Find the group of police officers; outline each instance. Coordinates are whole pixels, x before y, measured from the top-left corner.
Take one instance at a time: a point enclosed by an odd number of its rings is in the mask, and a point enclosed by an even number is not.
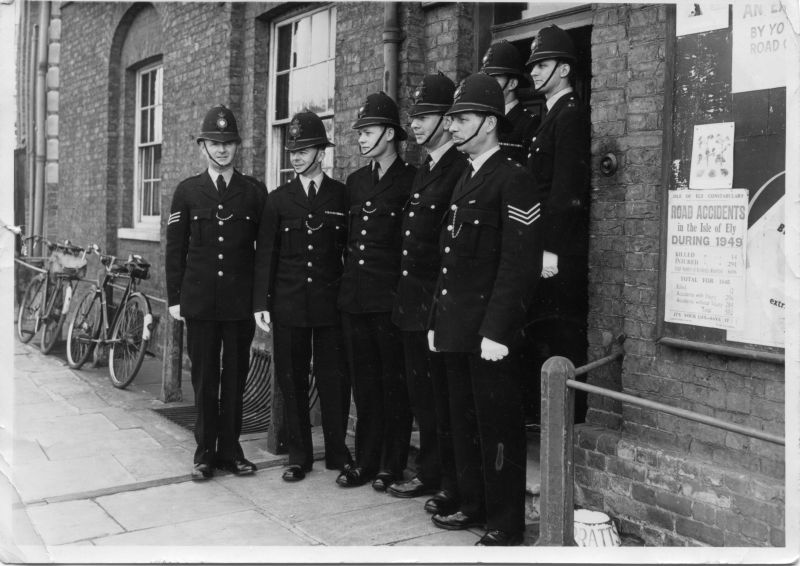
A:
[[[423,507],[442,529],[486,528],[478,546],[520,545],[524,533],[526,397],[531,398],[543,358],[565,354],[578,365],[586,358],[586,266],[589,178],[589,119],[570,85],[577,54],[568,34],[554,25],[539,31],[526,64],[510,42],[494,43],[484,57],[482,69],[456,85],[442,73],[425,76],[412,96],[410,131],[428,155],[418,169],[398,156],[400,142],[407,138],[396,103],[383,92],[369,94],[355,121],[360,152],[370,162],[340,183],[324,173],[321,165],[330,142],[321,119],[311,112],[298,112],[289,123],[286,146],[296,177],[268,194],[263,183],[232,168],[240,140],[234,115],[222,105],[209,110],[197,141],[208,170],[177,185],[167,225],[166,269],[170,315],[185,322],[197,412],[193,480],[209,479],[216,467],[240,476],[256,472],[240,446],[243,390],[255,324],[272,334],[276,379],[285,400],[288,463],[282,479],[301,482],[314,464],[307,391],[312,364],[319,396],[327,468],[339,471],[336,483],[346,489],[366,484],[400,498],[429,496]],[[538,125],[516,97],[516,90],[531,83],[546,99],[547,113]],[[404,478],[414,418],[421,434],[414,476]],[[356,415],[354,455],[345,443],[352,387]]]

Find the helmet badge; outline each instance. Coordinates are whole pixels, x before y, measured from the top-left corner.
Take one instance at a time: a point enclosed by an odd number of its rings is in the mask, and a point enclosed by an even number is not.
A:
[[[539,39],[538,35],[532,40],[531,47],[531,52],[534,53],[538,50]]]
[[[364,117],[365,116],[367,112],[368,102],[359,108],[357,116],[359,119]]]
[[[462,79],[459,84],[454,94],[454,104],[460,101],[460,99],[463,93],[463,88],[465,84],[465,79]]]
[[[216,120],[216,125],[219,131],[223,131],[227,128],[228,124],[228,123],[225,117],[224,113],[220,112],[218,115],[217,122]]]
[[[493,50],[491,46],[487,49],[487,50],[482,60],[482,70],[486,68],[491,62],[493,55]]]
[[[289,137],[293,140],[297,140],[299,138],[301,131],[301,127],[299,119],[295,118],[291,123],[288,130]]]
[[[423,103],[424,99],[425,91],[425,84],[423,81],[417,88],[414,92],[412,96],[412,103],[416,105]]]

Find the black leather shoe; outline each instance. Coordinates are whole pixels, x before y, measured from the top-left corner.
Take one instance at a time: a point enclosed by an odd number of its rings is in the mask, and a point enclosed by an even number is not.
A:
[[[403,498],[412,498],[435,493],[436,489],[423,483],[417,476],[409,480],[392,483],[387,489],[387,492],[394,497]]]
[[[500,530],[489,530],[474,544],[477,546],[516,546],[521,545],[523,541],[523,537],[522,533],[510,533]]]
[[[306,472],[301,466],[297,465],[289,465],[282,475],[282,480],[289,482],[295,482],[300,481],[305,478]]]
[[[238,476],[252,474],[257,470],[256,465],[243,458],[232,461],[221,462],[218,467],[223,470]]]
[[[191,473],[191,477],[193,481],[204,481],[209,479],[213,477],[213,471],[212,467],[207,464],[203,463],[199,463],[194,465],[194,467]]]
[[[379,472],[372,483],[372,486],[376,491],[383,492],[387,491],[388,487],[393,483],[395,477],[392,473],[388,472]]]
[[[363,485],[371,479],[371,475],[366,472],[363,468],[357,467],[348,467],[343,471],[341,472],[337,478],[336,483],[343,487],[355,487]]]
[[[485,520],[482,518],[472,517],[460,511],[454,513],[449,515],[442,515],[436,514],[432,516],[432,521],[437,527],[448,530],[462,530],[477,527],[483,527]]]
[[[454,494],[446,490],[440,490],[424,503],[424,510],[431,514],[448,515],[457,510],[458,501]]]

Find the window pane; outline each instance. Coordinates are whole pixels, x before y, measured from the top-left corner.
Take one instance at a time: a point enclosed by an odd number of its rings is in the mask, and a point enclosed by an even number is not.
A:
[[[311,18],[311,36],[310,63],[315,63],[323,61],[328,58],[328,35],[329,31],[328,20],[328,12],[324,11],[313,15]]]
[[[296,112],[306,108],[318,114],[327,112],[329,108],[328,102],[329,94],[327,63],[322,63],[294,71],[292,75],[292,82],[290,108],[291,112]]]
[[[329,40],[328,57],[331,58],[335,58],[336,49],[335,47],[336,35],[335,31],[336,25],[336,7],[330,8],[329,28],[329,32],[328,36]]]
[[[150,121],[148,116],[149,112],[147,109],[142,109],[140,112],[140,134],[139,143],[146,143],[149,138],[149,134],[148,129]]]
[[[279,71],[287,70],[290,68],[291,54],[291,35],[292,25],[286,25],[278,28],[277,49],[277,65],[276,70]]]
[[[140,88],[140,107],[144,107],[148,104],[149,82],[149,77],[147,73],[142,73],[140,76],[141,83]]]
[[[311,22],[311,18],[305,18],[295,23],[295,30],[293,42],[293,48],[296,58],[293,66],[298,67],[307,66],[311,61],[311,53],[308,46],[312,43]]]
[[[156,98],[155,92],[156,86],[156,82],[155,77],[156,73],[155,69],[148,73],[149,79],[149,90],[148,94],[147,105],[151,106],[155,104]]]
[[[289,74],[276,76],[276,91],[275,114],[275,119],[282,119],[289,118]]]
[[[156,180],[160,180],[160,173],[161,151],[161,145],[153,146],[153,173],[152,177]]]
[[[148,113],[149,122],[148,135],[147,142],[152,142],[154,137],[155,123],[155,109],[152,107]]]

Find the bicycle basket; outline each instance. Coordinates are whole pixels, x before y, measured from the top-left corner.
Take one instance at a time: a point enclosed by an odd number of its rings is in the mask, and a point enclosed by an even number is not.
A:
[[[71,277],[82,278],[86,275],[87,267],[87,262],[86,258],[79,255],[75,255],[56,248],[51,254],[49,258],[49,269],[52,274],[57,274],[61,273]]]
[[[132,277],[143,280],[149,279],[150,274],[149,273],[150,264],[146,262],[140,261],[141,262],[129,263],[129,272]]]

